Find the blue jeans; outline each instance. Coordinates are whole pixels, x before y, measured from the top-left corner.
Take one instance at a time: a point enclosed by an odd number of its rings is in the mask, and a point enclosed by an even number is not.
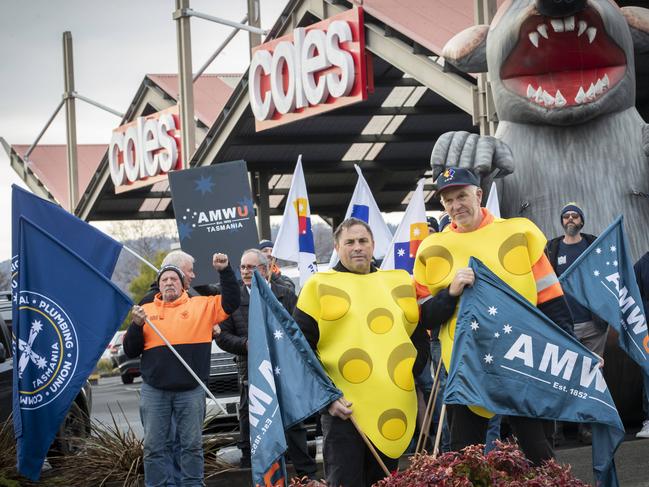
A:
[[[173,416],[177,427],[177,440],[180,444],[180,465],[182,486],[203,486],[203,469],[202,430],[205,413],[205,394],[201,386],[189,391],[173,391],[157,389],[143,382],[141,390],[140,411],[141,420],[144,428],[144,466],[146,487],[164,487],[172,481],[169,477],[169,467],[168,442]]]
[[[488,425],[485,442],[485,446],[484,453],[486,454],[495,448],[495,440],[500,440],[500,434],[501,422],[502,416],[496,415],[489,420]]]

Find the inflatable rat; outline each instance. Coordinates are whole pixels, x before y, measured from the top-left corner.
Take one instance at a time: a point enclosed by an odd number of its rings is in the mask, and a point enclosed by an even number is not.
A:
[[[636,7],[620,8],[610,0],[505,0],[490,25],[477,25],[464,30],[449,41],[443,51],[445,61],[468,73],[488,72],[499,121],[496,138],[461,132],[445,133],[437,142],[431,158],[435,176],[448,166],[472,167],[481,177],[492,173],[496,168],[502,177],[501,210],[504,216],[526,216],[539,225],[549,238],[561,234],[559,210],[566,202],[575,201],[584,207],[589,233],[599,233],[620,214],[624,214],[626,231],[634,258],[649,250],[649,130],[635,107],[635,77],[634,52],[649,51],[649,10]]]

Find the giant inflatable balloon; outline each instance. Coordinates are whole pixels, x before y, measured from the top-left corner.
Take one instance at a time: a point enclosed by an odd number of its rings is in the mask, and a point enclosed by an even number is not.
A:
[[[559,211],[567,201],[578,201],[585,210],[587,230],[596,234],[623,213],[633,256],[637,258],[649,249],[649,136],[649,130],[635,107],[635,77],[634,52],[649,52],[649,10],[636,7],[620,8],[611,0],[505,0],[490,25],[477,25],[462,31],[448,42],[443,53],[445,60],[466,73],[488,72],[499,123],[495,138],[460,132],[445,133],[436,144],[431,159],[435,175],[446,166],[460,165],[473,168],[481,175],[493,174],[495,168],[502,177],[501,210],[504,216],[524,216],[533,220],[550,238],[561,233]]]

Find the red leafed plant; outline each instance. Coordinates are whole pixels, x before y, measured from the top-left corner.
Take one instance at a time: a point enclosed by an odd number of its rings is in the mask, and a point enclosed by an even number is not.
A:
[[[375,484],[374,487],[527,487],[588,487],[587,483],[575,478],[572,474],[569,466],[561,465],[551,460],[538,467],[533,467],[515,443],[497,441],[494,449],[485,455],[483,451],[484,445],[471,445],[458,452],[450,452],[435,458],[425,454],[417,455],[413,457],[409,468],[384,479]],[[293,479],[290,486],[299,487],[306,487],[308,483]],[[309,485],[325,485],[312,483]]]
[[[375,487],[493,487],[580,487],[589,485],[573,477],[569,466],[560,465],[553,460],[546,462],[541,467],[533,467],[515,443],[497,441],[494,449],[485,455],[483,451],[484,445],[471,445],[458,452],[450,452],[442,455],[435,459],[428,455],[418,455],[413,458],[408,469],[378,482]]]

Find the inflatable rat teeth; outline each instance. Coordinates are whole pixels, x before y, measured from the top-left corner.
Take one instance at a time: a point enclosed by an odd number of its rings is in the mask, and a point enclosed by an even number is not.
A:
[[[649,52],[649,10],[637,7],[619,8],[608,0],[510,0],[503,3],[490,25],[474,26],[458,34],[446,44],[443,54],[446,61],[468,73],[488,72],[499,121],[496,137],[474,140],[465,133],[446,133],[438,141],[430,159],[436,175],[447,165],[467,165],[483,176],[498,168],[502,178],[501,211],[506,216],[524,216],[533,220],[550,237],[561,233],[558,216],[564,201],[580,201],[589,217],[589,233],[599,233],[620,214],[624,214],[633,256],[637,258],[649,248],[649,165],[644,147],[649,147],[649,130],[635,108],[635,77],[634,52]],[[479,150],[467,150],[466,144],[474,144]]]

